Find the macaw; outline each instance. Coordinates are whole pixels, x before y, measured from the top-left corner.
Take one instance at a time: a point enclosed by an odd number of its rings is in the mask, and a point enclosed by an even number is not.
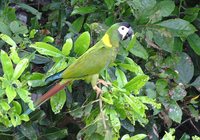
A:
[[[96,92],[97,94],[101,94],[101,90],[97,85],[98,80],[100,71],[109,66],[115,59],[117,55],[119,49],[120,41],[122,41],[132,36],[133,35],[133,31],[130,25],[131,24],[129,24],[125,22],[120,22],[122,23],[117,23],[113,25],[107,30],[105,34],[100,41],[97,42],[94,46],[89,49],[82,55],[73,63],[64,70],[63,71],[49,77],[46,80],[47,83],[51,82],[55,80],[61,79],[61,81],[48,91],[35,102],[35,107],[39,106],[62,89],[67,85],[75,80],[79,80],[82,79],[88,81],[86,82],[90,82],[93,88]],[[27,111],[26,114],[30,114],[30,111]]]

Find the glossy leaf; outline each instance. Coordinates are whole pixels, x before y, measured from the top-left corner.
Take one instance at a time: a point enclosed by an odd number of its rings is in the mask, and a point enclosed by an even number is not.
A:
[[[13,87],[9,85],[6,87],[6,95],[8,99],[8,103],[11,103],[16,96],[17,95],[15,90],[14,87]]]
[[[189,55],[185,53],[181,53],[179,56],[179,60],[175,67],[176,70],[178,74],[178,79],[176,79],[176,81],[177,83],[188,84],[192,78],[194,74],[194,66],[192,61]]]
[[[68,56],[69,55],[71,50],[73,46],[73,42],[71,38],[69,38],[69,40],[68,38],[62,48],[62,53],[66,56]]]
[[[71,24],[71,25],[69,29],[69,31],[77,33],[79,33],[83,25],[84,19],[84,17],[82,16],[78,18]]]
[[[196,30],[196,29],[193,25],[188,22],[188,21],[177,18],[175,19],[171,19],[163,21],[157,24],[159,26],[164,27],[168,29],[176,36],[186,37],[191,34],[193,34]]]
[[[13,66],[11,61],[10,58],[9,58],[7,53],[2,50],[1,51],[1,62],[3,69],[4,74],[10,79],[12,78],[14,70],[13,71]]]
[[[0,38],[8,44],[14,47],[16,47],[17,46],[15,42],[7,35],[5,34],[0,34]]]
[[[181,100],[187,95],[187,93],[183,85],[177,85],[176,87],[171,90],[169,94],[170,94],[172,99],[176,101]]]
[[[41,54],[50,56],[55,57],[62,57],[63,55],[61,51],[53,46],[44,42],[36,42],[35,44],[31,44],[30,47],[34,48]]]
[[[133,90],[134,94],[138,94],[140,89],[144,86],[149,79],[149,77],[145,75],[139,75],[135,77],[127,83],[124,87],[124,88],[130,92],[132,92]]]
[[[72,12],[71,15],[71,16],[74,15],[78,14],[82,15],[90,13],[95,12],[96,9],[95,6],[87,6],[83,7],[75,7]]]
[[[85,31],[87,32],[82,33],[77,39],[74,44],[74,51],[77,55],[81,55],[89,48],[90,42],[90,36],[89,32]]]
[[[5,101],[3,100],[1,100],[0,105],[4,111],[8,111],[10,108],[9,104]]]
[[[59,113],[63,107],[65,103],[66,99],[66,95],[65,90],[62,90],[60,91],[55,95],[52,97],[51,96],[50,102],[52,110],[55,114]]]
[[[20,59],[17,52],[16,47],[12,47],[10,48],[11,52],[10,57],[15,64],[19,63]]]
[[[200,90],[200,76],[198,76],[195,80],[195,81],[190,84],[190,85],[195,87],[199,92]]]
[[[11,79],[15,80],[18,79],[27,67],[28,67],[29,61],[27,58],[23,58],[25,59],[20,60],[18,64],[16,66],[13,74],[13,78]]]
[[[49,43],[53,43],[54,42],[54,38],[50,36],[46,36],[43,38],[43,42]]]
[[[127,82],[127,80],[126,76],[123,71],[117,68],[116,69],[115,74],[117,78],[118,85],[119,87],[123,87]]]
[[[200,55],[200,37],[195,33],[190,35],[187,37],[187,40],[190,46],[194,51],[196,54]]]
[[[183,114],[181,109],[178,104],[174,101],[171,101],[168,107],[168,111],[169,109],[168,113],[169,117],[174,121],[178,123],[180,123],[182,119],[182,114]]]

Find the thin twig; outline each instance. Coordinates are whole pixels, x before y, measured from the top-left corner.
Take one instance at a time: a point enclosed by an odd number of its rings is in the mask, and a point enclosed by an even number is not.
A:
[[[197,127],[196,127],[191,119],[190,118],[190,122],[197,132],[200,133],[200,132]]]
[[[174,128],[177,129],[182,125],[187,122],[191,120],[193,118],[189,118],[185,120],[180,124],[176,127]]]

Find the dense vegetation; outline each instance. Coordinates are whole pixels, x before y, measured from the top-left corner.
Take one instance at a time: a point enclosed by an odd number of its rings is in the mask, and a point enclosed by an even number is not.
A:
[[[0,57],[1,64],[0,71],[0,139],[6,140],[15,139],[23,140],[28,139],[32,140],[39,139],[71,139],[99,140],[103,139],[108,140],[114,139],[131,140],[152,139],[175,140],[173,139],[187,140],[191,139],[196,140],[200,140],[199,108],[200,78],[200,40],[199,33],[200,27],[199,0],[106,0],[102,1],[94,0],[73,0],[69,1],[49,0],[39,1],[35,0],[25,1],[18,0],[14,1],[5,0],[0,2],[0,46],[1,50]],[[90,85],[82,81],[76,81],[57,94],[39,108],[35,108],[33,102],[49,89],[56,83],[45,85],[44,81],[47,77],[64,69],[98,41],[109,27],[113,24],[122,21],[129,22],[134,29],[135,35],[132,39],[124,42],[121,45],[120,51],[114,64],[100,74],[102,79],[113,84],[108,87],[102,86],[103,94],[98,98]],[[29,115],[23,113],[29,108],[34,111]]]

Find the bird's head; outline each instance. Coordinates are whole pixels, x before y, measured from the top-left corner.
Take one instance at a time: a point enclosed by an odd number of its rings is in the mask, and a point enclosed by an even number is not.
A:
[[[129,23],[125,22],[121,22],[119,23],[113,24],[107,31],[103,38],[105,41],[103,42],[107,42],[107,40],[109,40],[111,44],[118,44],[120,41],[125,40],[130,37],[132,37],[133,33],[133,31]]]

